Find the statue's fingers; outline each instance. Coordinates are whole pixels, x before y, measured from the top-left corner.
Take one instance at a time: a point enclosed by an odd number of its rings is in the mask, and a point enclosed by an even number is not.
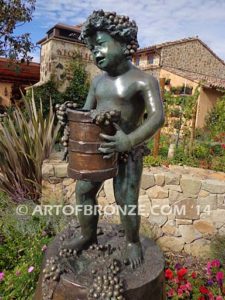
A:
[[[101,137],[106,140],[113,141],[115,141],[115,137],[114,136],[110,136],[105,134],[100,134],[100,138]]]
[[[102,148],[108,148],[115,149],[115,145],[117,145],[113,142],[109,143],[103,143],[99,146]]]
[[[108,148],[103,148],[101,147],[97,149],[99,150],[99,151],[103,153],[110,153],[114,152],[112,149]]]
[[[103,159],[108,159],[112,157],[113,157],[114,153],[109,153],[111,154],[105,155],[104,154]]]
[[[121,128],[117,123],[113,122],[113,126],[114,126],[116,130],[123,130]]]

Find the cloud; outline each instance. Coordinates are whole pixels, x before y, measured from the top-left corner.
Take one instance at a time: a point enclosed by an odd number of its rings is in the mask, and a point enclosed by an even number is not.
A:
[[[58,23],[72,24],[73,25],[82,23],[93,10],[102,9],[110,11],[116,10],[119,14],[125,14],[136,20],[139,27],[139,45],[143,47],[158,43],[197,35],[205,42],[221,57],[225,59],[225,53],[224,49],[225,33],[224,29],[225,21],[225,0],[181,0],[177,1],[171,0],[133,0],[116,2],[113,0],[85,0],[81,1],[67,0],[37,0],[34,19],[39,21],[46,30]]]

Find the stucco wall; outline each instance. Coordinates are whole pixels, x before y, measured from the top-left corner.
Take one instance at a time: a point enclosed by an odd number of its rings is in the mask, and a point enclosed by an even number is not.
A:
[[[197,86],[197,83],[193,81],[187,79],[183,77],[177,75],[166,70],[162,69],[160,71],[160,78],[170,79],[170,82],[171,86],[175,87],[185,85],[186,82],[186,85],[193,87],[193,91]]]
[[[167,66],[187,70],[198,73],[202,74],[206,74],[212,76],[225,79],[225,65],[218,59],[207,49],[198,41],[191,41],[187,42],[168,46],[162,49],[162,53],[161,62],[162,66]]]
[[[215,89],[205,88],[201,88],[200,96],[199,97],[197,114],[196,123],[196,127],[200,128],[204,127],[205,123],[205,119],[208,114],[208,112],[212,109],[216,102],[218,98],[220,98],[222,95],[223,94]]]

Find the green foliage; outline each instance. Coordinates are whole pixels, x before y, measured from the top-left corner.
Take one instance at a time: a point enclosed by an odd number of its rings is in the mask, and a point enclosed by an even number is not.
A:
[[[197,159],[193,157],[192,157],[186,153],[185,152],[183,147],[179,146],[176,150],[175,154],[173,159],[168,160],[168,163],[171,164],[184,165],[188,165],[194,167],[198,167],[199,165],[199,163]]]
[[[2,242],[0,244],[0,272],[5,272],[4,280],[0,284],[0,298],[2,297],[6,300],[16,299],[20,300],[31,299],[35,290],[39,275],[44,251],[44,247],[46,247],[55,235],[63,230],[68,222],[71,218],[60,215],[62,214],[49,216],[51,215],[44,216],[35,214],[31,216],[35,206],[30,202],[26,204],[30,213],[25,216],[21,216],[16,213],[16,205],[12,204],[3,207],[5,209],[0,211],[0,238],[2,238]],[[0,199],[5,203],[9,203],[7,198],[3,199],[5,196],[0,194]],[[31,266],[34,268],[32,272],[28,272],[28,270]]]
[[[5,56],[15,60],[19,58],[28,60],[32,58],[28,55],[34,47],[30,39],[30,33],[25,33],[21,35],[15,35],[14,32],[17,26],[20,26],[27,22],[29,22],[32,20],[32,16],[35,6],[35,0],[25,0],[27,1],[19,0],[10,0],[12,1],[4,0],[0,0],[0,56]]]
[[[225,250],[224,252],[225,246],[225,235],[218,235],[217,233],[213,239],[211,244],[211,248],[212,256],[213,258],[217,258],[221,261],[222,265],[225,265]]]
[[[46,117],[48,115],[50,107],[49,104],[49,100],[50,98],[53,106],[54,107],[57,103],[61,104],[65,101],[64,100],[61,93],[59,92],[58,92],[56,84],[51,80],[46,83],[40,86],[34,87],[33,90],[31,89],[27,91],[25,98],[29,101],[34,97],[37,109],[41,108],[40,107],[40,103],[42,105],[43,115]]]
[[[225,95],[219,99],[218,100],[213,108],[209,113],[207,117],[206,126],[207,131],[209,132],[212,138],[216,138],[217,136],[225,133]],[[224,136],[224,141],[225,139],[225,134]]]
[[[81,57],[77,54],[70,63],[68,67],[68,70],[71,74],[71,79],[70,84],[65,91],[62,96],[64,100],[63,102],[68,101],[73,101],[77,103],[78,107],[82,107],[84,105],[88,92],[89,88],[89,84],[88,75]]]
[[[220,171],[225,172],[225,153],[223,156],[219,157],[213,157],[212,160],[211,165],[211,169],[218,171]]]
[[[195,144],[193,151],[193,156],[198,159],[205,159],[209,158],[210,154],[210,148],[209,144],[203,143],[199,144]]]
[[[162,164],[162,160],[160,156],[156,157],[156,158],[150,155],[149,155],[145,157],[144,158],[144,166],[160,166]]]
[[[37,110],[33,96],[30,101],[25,101],[25,110],[22,111],[20,108],[16,107],[12,114],[1,123],[0,124],[0,158],[1,164],[0,185],[0,189],[7,193],[11,197],[13,201],[17,202],[27,200],[37,201],[40,198],[42,175],[41,171],[43,160],[47,158],[50,154],[58,132],[59,127],[54,125],[54,115],[50,101],[50,110],[46,119],[43,115],[42,105],[39,110]]]

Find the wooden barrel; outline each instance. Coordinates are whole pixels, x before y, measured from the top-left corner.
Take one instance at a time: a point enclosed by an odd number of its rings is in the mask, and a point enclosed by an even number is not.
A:
[[[99,182],[117,176],[117,154],[113,155],[113,157],[108,159],[103,159],[103,155],[98,149],[103,141],[100,137],[100,133],[104,133],[110,135],[115,135],[115,130],[112,125],[101,127],[93,123],[90,111],[74,110],[68,110],[68,118],[70,131],[69,140],[69,145],[68,149],[69,153],[69,158],[68,173],[69,177],[76,179],[91,181],[95,181]]]

